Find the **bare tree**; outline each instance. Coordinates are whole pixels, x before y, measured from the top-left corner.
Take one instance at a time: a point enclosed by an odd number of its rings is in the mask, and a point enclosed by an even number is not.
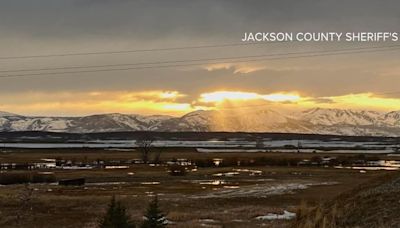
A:
[[[163,149],[161,148],[156,148],[154,154],[155,152],[153,159],[153,163],[155,164],[159,164],[161,159],[159,158],[161,158],[161,154],[163,151]]]
[[[136,144],[141,154],[141,158],[146,165],[149,161],[150,153],[151,153],[154,146],[153,144],[155,140],[153,140],[155,139],[148,134],[146,134],[141,137],[140,137],[136,140]]]
[[[258,149],[264,149],[265,147],[264,143],[262,138],[256,138],[255,141],[257,150]]]

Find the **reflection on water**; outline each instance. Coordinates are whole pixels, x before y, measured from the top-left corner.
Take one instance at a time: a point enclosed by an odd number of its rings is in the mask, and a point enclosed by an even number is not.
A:
[[[141,182],[142,185],[158,185],[161,183],[159,182]]]
[[[261,184],[245,186],[240,186],[240,188],[233,187],[233,188],[228,187],[226,188],[215,188],[216,191],[208,192],[204,194],[192,196],[191,198],[197,198],[195,199],[204,198],[224,198],[247,197],[268,197],[273,195],[293,194],[297,190],[303,190],[315,186],[334,185],[339,183],[335,182],[309,182],[299,181],[298,183],[294,182],[282,183],[275,183]]]
[[[199,184],[202,185],[221,185],[226,184],[226,181],[222,180],[211,180],[207,181],[200,181]]]
[[[259,170],[243,169],[234,169],[230,172],[228,172],[218,173],[212,174],[212,176],[221,177],[221,176],[230,177],[238,175],[241,173],[246,173],[251,176],[262,175],[263,172]]]
[[[217,173],[212,175],[215,176],[226,176],[226,177],[238,175],[241,173],[237,172],[227,172],[225,173]]]
[[[400,167],[400,161],[390,160],[379,160],[377,161],[371,161],[367,163],[368,165],[377,166],[394,167]]]
[[[261,216],[256,217],[256,219],[261,220],[281,220],[279,219],[287,220],[294,219],[296,217],[296,213],[294,213],[284,210],[283,214],[268,213],[267,215]]]
[[[241,172],[249,173],[249,175],[253,176],[258,175],[262,175],[262,171],[258,170],[244,169],[234,169],[234,171]]]
[[[367,170],[372,171],[383,170],[392,171],[400,169],[397,167],[388,167],[374,166],[376,167],[370,166],[336,166],[333,168],[342,169],[346,169],[363,170]]]
[[[390,171],[399,170],[400,168],[400,161],[390,160],[379,160],[375,161],[368,161],[365,166],[359,166],[361,165],[353,166],[334,166],[334,168],[343,169],[365,170],[375,171],[378,170],[385,170]]]
[[[230,189],[237,189],[241,187],[237,185],[233,186],[223,186],[223,188]]]
[[[97,182],[95,183],[87,183],[84,185],[91,186],[95,186],[110,185],[120,185],[127,184],[127,182]]]

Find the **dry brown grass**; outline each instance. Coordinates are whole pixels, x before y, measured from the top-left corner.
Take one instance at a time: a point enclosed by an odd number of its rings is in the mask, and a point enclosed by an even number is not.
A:
[[[126,206],[133,220],[140,221],[148,202],[151,198],[149,192],[159,193],[161,207],[167,214],[168,219],[176,223],[175,227],[200,227],[204,224],[219,227],[252,227],[263,224],[268,227],[288,227],[289,221],[257,221],[254,217],[284,210],[294,211],[293,205],[298,205],[303,199],[310,203],[306,206],[312,210],[318,202],[331,199],[344,191],[348,190],[385,172],[369,172],[362,174],[354,170],[337,169],[317,167],[277,166],[264,166],[240,167],[261,170],[263,176],[251,176],[244,174],[233,177],[215,177],[211,174],[232,171],[234,167],[219,167],[199,168],[197,172],[189,173],[185,176],[170,176],[164,166],[152,167],[145,165],[135,165],[128,169],[118,170],[53,170],[57,179],[85,177],[88,183],[111,182],[127,182],[127,184],[93,186],[71,187],[43,184],[34,184],[30,186],[35,189],[32,203],[34,210],[34,219],[22,218],[20,222],[22,227],[95,227],[98,219],[103,213],[112,195],[117,195]],[[210,179],[221,179],[244,186],[254,186],[259,183],[256,179],[272,179],[276,182],[307,181],[323,182],[328,181],[337,181],[337,185],[318,186],[303,190],[296,191],[292,194],[264,197],[250,196],[239,198],[227,198],[195,199],[190,196],[209,193],[223,186],[206,186],[205,190],[198,184],[192,184],[190,180],[208,180]],[[127,152],[89,151],[87,155],[76,151],[65,151],[60,152],[44,151],[13,153],[0,156],[0,159],[17,160],[23,161],[44,158],[55,158],[59,156],[71,158],[75,157],[79,159],[94,159],[103,158],[112,160],[134,158],[134,153]],[[15,196],[25,187],[22,185],[0,186],[0,227],[15,227],[15,213],[19,206]],[[270,154],[202,154],[191,151],[163,153],[164,159],[171,157],[183,158],[216,157],[228,158],[230,156],[240,156],[248,159],[267,158],[276,158],[280,156],[302,158],[312,155]],[[159,181],[161,185],[142,185],[141,182],[150,182]],[[215,224],[202,221],[200,219],[213,219],[217,221]],[[330,222],[325,219],[324,225]],[[127,175],[131,172],[135,175]]]
[[[327,228],[350,227],[363,227],[367,226],[372,228],[395,227],[400,226],[399,214],[400,190],[397,186],[392,186],[392,181],[398,181],[400,174],[396,172],[372,180],[366,183],[360,185],[352,190],[341,194],[333,199],[315,206],[309,206],[303,203],[298,208],[296,220],[292,224],[292,228]],[[383,189],[391,189],[389,190],[381,190]]]

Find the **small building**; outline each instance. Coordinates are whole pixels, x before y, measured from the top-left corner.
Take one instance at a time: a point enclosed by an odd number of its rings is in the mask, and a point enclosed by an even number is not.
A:
[[[167,161],[167,165],[175,165],[186,166],[190,166],[194,164],[190,161],[190,160],[182,158],[178,159],[174,159],[170,161]]]

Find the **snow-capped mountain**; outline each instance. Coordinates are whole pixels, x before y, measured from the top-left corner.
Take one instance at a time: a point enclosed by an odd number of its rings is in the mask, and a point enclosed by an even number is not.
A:
[[[300,118],[305,121],[309,121],[311,123],[315,125],[325,125],[329,126],[338,125],[373,125],[377,123],[378,117],[382,114],[374,111],[361,111],[349,110],[331,109],[327,109],[315,108],[304,111],[300,113]]]
[[[385,125],[395,127],[399,127],[400,125],[400,111],[394,111],[385,114],[379,117],[380,122],[384,124]]]
[[[37,117],[25,116],[4,112],[0,112],[0,131],[44,131],[80,133],[97,132],[134,131],[193,131],[266,132],[301,133],[324,134],[351,135],[400,136],[400,111],[395,111],[387,113],[381,113],[373,111],[357,110],[325,109],[315,108],[300,112],[289,114],[283,114],[277,111],[266,109],[247,109],[212,111],[195,111],[187,114],[181,117],[176,117],[160,115],[146,116],[141,115],[111,114],[103,114],[80,117]]]
[[[307,110],[297,114],[296,119],[303,122],[304,125],[307,126],[311,133],[324,134],[347,135],[381,136],[400,136],[400,115],[395,114],[400,112],[381,113],[375,111],[357,110],[327,109],[315,108],[313,109]]]

